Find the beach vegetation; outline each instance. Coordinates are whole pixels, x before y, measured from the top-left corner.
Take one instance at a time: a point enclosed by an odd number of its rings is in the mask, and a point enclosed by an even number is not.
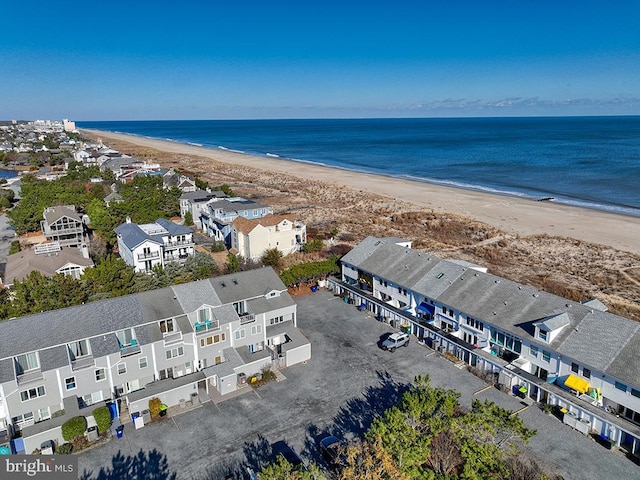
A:
[[[262,262],[264,266],[270,266],[277,270],[281,267],[283,255],[281,251],[276,248],[271,248],[273,249],[268,249],[263,253],[262,258]]]
[[[226,250],[226,246],[224,242],[222,241],[214,241],[211,246],[210,250],[215,253],[216,252],[222,252]]]
[[[224,184],[220,185],[219,189],[228,196],[230,197],[234,197],[235,195],[232,189],[226,183],[222,183]]]
[[[333,256],[328,259],[320,261],[315,261],[298,264],[283,270],[280,274],[280,278],[287,287],[292,286],[302,282],[307,282],[325,277],[330,274],[338,273],[340,270],[337,262],[339,257]]]
[[[227,262],[225,265],[225,269],[227,273],[235,273],[239,271],[240,269],[240,262],[239,258],[231,253],[228,253],[227,258]]]
[[[195,177],[194,180],[195,185],[197,189],[201,190],[205,190],[210,187],[209,186],[208,182],[205,181],[198,177]]]
[[[302,251],[305,253],[312,253],[319,252],[322,250],[323,246],[324,245],[322,240],[317,238],[308,241],[302,245]]]

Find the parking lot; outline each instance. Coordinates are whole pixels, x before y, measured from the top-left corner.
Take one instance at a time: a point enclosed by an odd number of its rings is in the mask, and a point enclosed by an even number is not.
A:
[[[181,479],[224,478],[223,473],[246,463],[256,468],[270,459],[270,444],[284,439],[306,461],[320,461],[317,439],[328,432],[346,440],[365,431],[373,417],[395,402],[416,375],[430,375],[432,385],[460,391],[462,405],[469,406],[473,398],[488,399],[512,410],[520,410],[523,406],[519,399],[492,388],[473,395],[487,385],[480,379],[411,339],[410,344],[391,353],[380,349],[377,344],[382,335],[391,331],[389,327],[327,292],[319,292],[297,298],[299,326],[312,342],[312,358],[309,362],[283,370],[285,380],[268,384],[218,404],[210,402],[192,410],[150,424],[139,430],[127,425],[123,436],[79,455],[80,471],[92,472],[95,477],[100,467],[108,467],[117,453],[127,456],[156,449],[167,457],[169,469]],[[528,426],[539,430],[528,446],[538,458],[550,462],[565,479],[640,478],[640,468],[618,453],[607,450],[533,405],[520,414]]]

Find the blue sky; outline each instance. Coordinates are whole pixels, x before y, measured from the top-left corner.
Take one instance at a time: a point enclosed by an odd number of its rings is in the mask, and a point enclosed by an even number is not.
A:
[[[78,120],[390,117],[640,114],[640,3],[636,0],[600,2],[582,1],[395,1],[220,1],[214,0],[77,2],[35,0],[31,2],[6,2],[0,10],[3,19],[0,40],[0,119],[69,119]]]

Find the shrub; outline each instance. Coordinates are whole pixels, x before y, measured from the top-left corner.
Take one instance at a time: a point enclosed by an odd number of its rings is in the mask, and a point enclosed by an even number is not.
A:
[[[281,280],[285,285],[290,286],[302,281],[306,281],[310,279],[317,278],[332,273],[337,273],[340,271],[337,263],[337,257],[332,257],[324,261],[310,262],[296,265],[283,271],[280,275]]]
[[[224,242],[222,241],[217,241],[213,243],[211,247],[211,252],[221,252],[226,250],[226,246]]]
[[[155,397],[149,400],[149,410],[152,417],[152,418],[156,418],[159,414],[161,409],[162,403],[160,399],[156,397]]]
[[[71,443],[65,443],[59,446],[58,446],[55,452],[55,453],[60,454],[71,454],[73,447]],[[78,418],[80,417],[75,417]]]
[[[21,250],[21,248],[19,240],[15,240],[11,242],[10,250],[9,251],[9,255],[20,252]]]
[[[322,250],[323,245],[323,241],[320,239],[316,238],[305,243],[302,247],[303,252],[305,253],[309,253],[318,252]]]
[[[187,226],[192,226],[194,225],[193,216],[191,212],[186,212],[185,214],[184,221],[184,225]]]
[[[97,425],[98,431],[101,434],[107,431],[111,425],[111,415],[109,410],[106,406],[102,406],[97,408],[93,410],[92,415],[93,415]]]
[[[62,435],[65,441],[69,442],[76,438],[76,437],[84,435],[87,427],[86,417],[82,416],[78,416],[72,418],[66,422],[62,426]]]

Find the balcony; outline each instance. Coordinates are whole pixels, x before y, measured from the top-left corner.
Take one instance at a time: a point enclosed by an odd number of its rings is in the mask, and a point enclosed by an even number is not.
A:
[[[159,259],[160,257],[160,252],[156,251],[157,252],[148,252],[140,254],[137,254],[137,259],[140,260],[146,260]]]
[[[17,384],[20,386],[33,382],[39,381],[43,379],[43,373],[39,368],[38,370],[32,370],[16,376]]]
[[[120,352],[121,358],[127,357],[135,354],[140,353],[141,349],[137,342],[137,340],[133,339],[129,345],[123,346],[120,347]]]
[[[199,334],[219,329],[219,322],[216,320],[206,320],[202,322],[198,321],[194,322],[194,329],[197,334]]]
[[[245,313],[240,315],[239,314],[241,326],[242,325],[250,323],[251,323],[255,321],[255,314],[249,313]]]
[[[173,344],[178,343],[182,341],[183,337],[181,332],[173,332],[171,333],[165,334],[163,339],[164,341],[164,345],[167,346]]]
[[[185,240],[186,241],[173,241],[167,242],[165,243],[165,247],[174,247],[189,246],[193,246],[195,242],[188,240],[189,241]]]
[[[95,359],[90,355],[87,356],[79,357],[71,362],[72,370],[75,371],[81,370],[86,368],[90,368],[95,366]]]

